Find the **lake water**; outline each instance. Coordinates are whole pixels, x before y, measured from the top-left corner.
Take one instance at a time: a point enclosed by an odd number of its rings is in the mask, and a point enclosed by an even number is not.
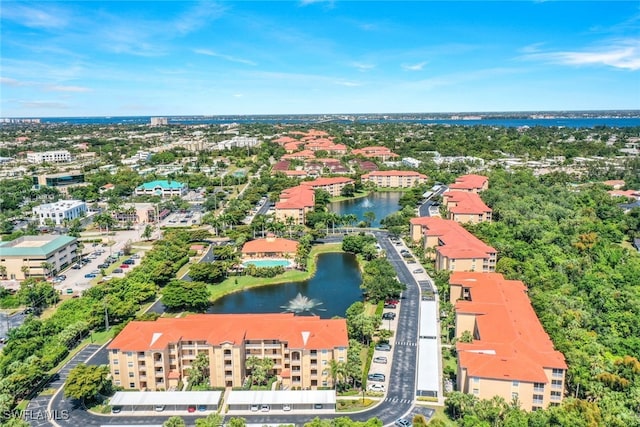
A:
[[[338,202],[331,202],[328,209],[340,215],[355,214],[359,221],[365,221],[364,213],[371,210],[375,215],[375,219],[372,224],[373,227],[379,227],[381,220],[390,214],[396,212],[400,209],[398,202],[403,193],[401,192],[379,192],[370,194],[365,198],[352,199]]]
[[[360,285],[362,280],[357,261],[354,254],[340,253],[319,254],[316,275],[310,279],[302,282],[287,283],[256,288],[228,295],[216,301],[209,309],[208,313],[223,313],[227,314],[244,313],[264,313],[285,312],[283,306],[296,297],[298,293],[322,303],[310,312],[324,318],[330,318],[336,316],[344,317],[346,310],[353,302],[362,301],[362,292]]]

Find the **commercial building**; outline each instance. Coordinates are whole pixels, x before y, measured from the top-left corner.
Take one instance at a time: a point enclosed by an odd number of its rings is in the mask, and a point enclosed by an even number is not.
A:
[[[282,191],[280,195],[280,199],[275,205],[275,218],[287,224],[287,218],[293,218],[293,225],[301,225],[305,224],[307,214],[314,208],[315,202],[315,193],[313,189],[307,186],[299,186],[289,188]]]
[[[203,314],[191,315],[181,318],[160,318],[155,321],[131,321],[108,346],[109,365],[114,384],[125,389],[154,390],[165,390],[176,389],[188,375],[193,362],[200,353],[207,354],[209,361],[209,382],[211,387],[241,387],[250,370],[245,366],[249,357],[270,358],[274,364],[270,374],[275,375],[285,388],[314,389],[333,386],[330,370],[331,361],[346,361],[348,344],[346,319],[321,319],[316,316],[295,316],[290,313],[272,314]]]
[[[35,220],[39,222],[40,226],[54,225],[59,226],[64,224],[69,221],[86,216],[87,211],[87,207],[85,202],[78,200],[63,200],[52,203],[43,204],[33,208],[32,212]]]
[[[150,120],[150,124],[151,126],[155,126],[168,125],[168,118],[164,117],[151,117]]]
[[[265,239],[256,239],[246,242],[243,246],[241,251],[244,257],[257,258],[262,258],[285,257],[293,258],[297,252],[298,242],[293,240],[275,237],[273,234],[269,234]]]
[[[455,305],[455,335],[460,339],[466,331],[474,338],[471,342],[458,341],[456,345],[458,364],[458,390],[472,394],[482,399],[490,399],[494,396],[499,396],[510,402],[517,400],[521,408],[528,411],[541,409],[562,403],[567,366],[563,355],[555,349],[552,342],[540,323],[528,299],[526,286],[520,281],[506,280],[499,273],[465,273],[455,272],[450,277],[450,302]]]
[[[314,190],[321,189],[328,192],[332,197],[340,196],[342,190],[346,185],[350,184],[354,185],[354,180],[349,178],[341,177],[334,177],[332,178],[318,178],[312,181],[305,181],[300,183],[300,185],[310,187]]]
[[[425,183],[427,179],[427,176],[414,171],[388,170],[386,171],[375,171],[362,175],[361,179],[363,183],[370,182],[374,184],[378,187],[403,188],[412,187],[418,184]]]
[[[464,228],[457,222],[436,217],[420,217],[410,219],[412,239],[417,242],[423,240],[426,254],[435,259],[435,270],[494,272],[497,259],[497,251],[480,240]]]
[[[188,191],[187,185],[177,181],[157,180],[151,182],[145,183],[135,189],[135,195],[161,196],[162,198],[181,197],[185,195]]]
[[[29,277],[43,277],[54,274],[74,262],[77,257],[77,241],[74,237],[55,235],[41,235],[39,236],[23,236],[14,240],[0,243],[0,264],[6,268],[5,278],[13,280],[23,280]]]
[[[402,164],[409,167],[418,168],[422,162],[420,160],[410,157],[404,157],[406,158],[402,158]]]
[[[66,172],[51,174],[43,174],[32,177],[34,186],[37,188],[42,187],[54,187],[64,191],[64,188],[85,183],[85,177],[83,171],[68,171]]]
[[[165,209],[159,212],[157,205],[152,203],[132,203],[123,205],[116,211],[112,212],[112,217],[117,221],[123,224],[129,222],[133,224],[139,224],[156,223],[156,216],[158,215],[160,220],[164,219],[165,217],[169,215],[170,211]]]
[[[443,204],[448,212],[448,219],[461,223],[470,223],[491,222],[492,216],[492,209],[485,204],[477,193],[461,191],[448,191],[443,194]]]
[[[453,191],[461,191],[472,192],[477,193],[482,191],[488,189],[488,178],[484,176],[472,174],[464,175],[456,178],[455,183],[449,184],[449,189]]]
[[[68,150],[54,150],[53,151],[35,152],[27,152],[27,162],[37,164],[44,163],[65,163],[71,161],[71,156]]]

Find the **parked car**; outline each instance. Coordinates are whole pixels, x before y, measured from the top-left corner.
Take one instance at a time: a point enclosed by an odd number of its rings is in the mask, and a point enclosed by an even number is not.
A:
[[[82,265],[80,264],[74,264],[72,267],[72,269],[77,270],[77,269],[81,269],[82,267]]]
[[[97,276],[97,275],[92,273],[88,273],[84,275],[84,278],[96,278]]]
[[[385,392],[385,388],[384,384],[381,384],[375,383],[373,384],[369,384],[367,387],[368,390],[372,392],[379,392],[383,393]]]
[[[113,273],[123,273],[123,269],[121,268],[117,268],[113,270]]]
[[[387,364],[387,360],[388,360],[386,356],[378,356],[373,358],[373,363],[386,364]]]
[[[396,304],[392,304],[388,303],[386,304],[384,304],[384,308],[387,309],[396,309]]]
[[[206,411],[207,409],[207,405],[198,405],[197,410],[201,412]]]
[[[156,412],[160,412],[164,411],[165,407],[165,405],[155,405],[154,409]]]
[[[67,288],[66,290],[66,294],[73,294],[74,292],[72,288]]]
[[[321,404],[314,404],[314,409],[323,409],[323,405]]]
[[[190,413],[194,413],[196,410],[196,406],[194,405],[189,405],[187,409],[188,412]]]
[[[251,404],[250,409],[252,412],[257,412],[259,409],[259,405],[252,405]]]
[[[399,304],[400,300],[396,298],[388,298],[390,299],[386,299],[385,302],[387,304],[392,304],[396,305]]]
[[[98,265],[98,268],[103,269],[108,268],[110,264],[108,263],[103,263]]]
[[[387,312],[383,314],[382,317],[383,320],[394,320],[396,316],[396,314],[392,312]]]
[[[378,373],[372,373],[374,374],[369,374],[367,378],[368,378],[369,381],[378,382],[384,382],[386,378],[384,374]]]
[[[138,254],[133,254],[129,257],[132,259],[139,259],[140,257],[140,255]]]
[[[408,420],[403,418],[399,418],[401,419],[396,420],[394,424],[397,427],[412,427],[412,423]]]
[[[285,411],[291,411],[291,406],[286,404],[284,406],[283,404],[282,410]]]
[[[128,259],[122,262],[124,263],[122,264],[133,265],[135,264],[135,260],[131,259]]]
[[[121,264],[120,267],[122,269],[128,269],[129,267],[129,265],[127,264]]]
[[[262,406],[261,404],[260,411],[263,412],[269,412],[270,410],[270,406],[265,404],[263,404]]]
[[[121,412],[122,408],[119,406],[113,406],[111,410],[112,413],[116,414]]]
[[[375,346],[375,350],[382,351],[391,351],[391,345],[387,343],[382,343]]]
[[[415,274],[419,274],[424,273],[424,270],[420,268],[413,270],[414,275]]]

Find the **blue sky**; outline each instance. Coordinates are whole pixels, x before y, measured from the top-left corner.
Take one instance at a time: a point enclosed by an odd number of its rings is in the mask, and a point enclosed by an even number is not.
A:
[[[640,109],[640,2],[587,1],[505,1],[443,2],[425,1],[302,1],[168,2],[89,1],[41,2],[3,1],[0,10],[0,117],[45,117],[68,116],[364,113]]]

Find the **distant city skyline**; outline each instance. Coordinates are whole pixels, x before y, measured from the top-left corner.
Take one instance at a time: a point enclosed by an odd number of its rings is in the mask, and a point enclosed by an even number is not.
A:
[[[304,0],[300,1],[172,2],[3,2],[0,12],[0,117],[39,117],[317,114],[622,110],[640,110],[640,7],[637,1],[612,2],[608,1],[458,2],[324,1]]]

